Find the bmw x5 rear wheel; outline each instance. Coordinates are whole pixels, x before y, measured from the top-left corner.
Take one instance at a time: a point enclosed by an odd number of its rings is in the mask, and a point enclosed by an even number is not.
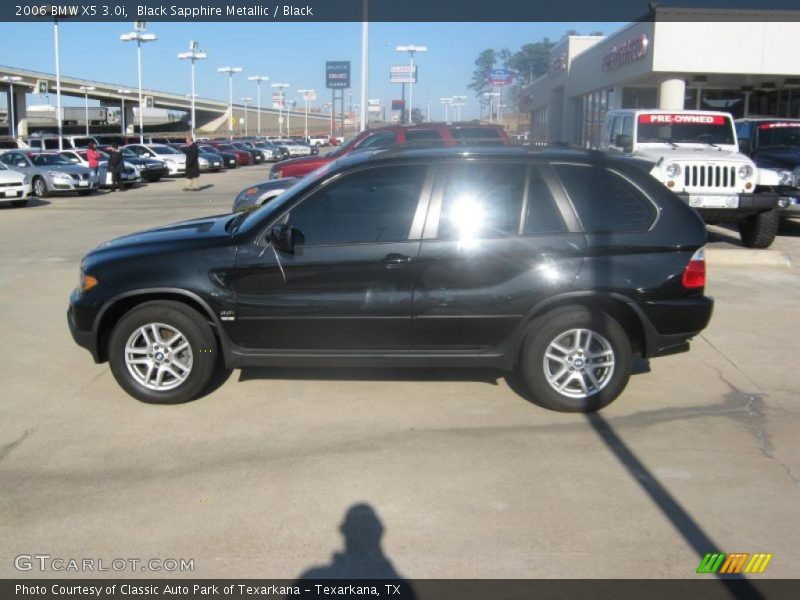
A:
[[[611,403],[624,389],[629,378],[632,360],[632,350],[629,337],[618,322],[606,313],[578,307],[555,311],[537,319],[532,323],[523,346],[520,368],[535,401],[546,408],[566,412],[593,412]]]

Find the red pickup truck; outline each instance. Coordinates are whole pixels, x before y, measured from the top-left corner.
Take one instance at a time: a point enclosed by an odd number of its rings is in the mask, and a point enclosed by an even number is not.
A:
[[[336,150],[327,154],[286,160],[274,164],[270,172],[270,179],[289,177],[301,177],[320,167],[352,152],[366,149],[375,150],[399,146],[406,146],[412,148],[469,145],[510,145],[508,136],[500,125],[425,123],[416,125],[392,126],[366,130]]]

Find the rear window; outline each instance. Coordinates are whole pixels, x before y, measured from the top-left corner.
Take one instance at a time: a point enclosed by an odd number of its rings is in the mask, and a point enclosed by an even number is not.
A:
[[[517,234],[525,183],[526,166],[517,164],[510,165],[496,164],[465,164],[450,167],[444,176],[441,214],[438,238],[449,240],[462,240],[495,238],[512,236]]]
[[[474,127],[452,128],[451,133],[454,139],[461,141],[467,144],[495,144],[500,143],[502,139],[499,132],[496,128],[484,127],[486,128]]]
[[[439,133],[436,129],[413,129],[405,131],[406,142],[413,147],[430,147],[439,146],[441,141],[441,137]]]
[[[47,139],[45,140],[44,141],[44,148],[47,149],[59,149],[59,143],[58,139]]]
[[[643,231],[648,229],[655,220],[657,214],[655,206],[638,188],[621,176],[605,168],[585,165],[562,165],[552,165],[558,174],[586,232],[591,233],[622,232]]]

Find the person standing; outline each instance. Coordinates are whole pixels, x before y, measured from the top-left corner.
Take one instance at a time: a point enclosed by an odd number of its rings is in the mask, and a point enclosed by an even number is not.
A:
[[[119,150],[118,143],[114,142],[112,146],[108,161],[108,169],[112,175],[112,186],[111,191],[114,192],[118,189],[125,191],[124,187],[121,183],[121,178],[124,166],[124,162],[121,151]]]
[[[90,141],[88,146],[87,153],[87,160],[88,166],[92,171],[95,178],[99,176],[99,170],[100,154],[94,141]]]
[[[186,149],[186,159],[185,176],[188,181],[188,187],[184,188],[184,191],[199,191],[199,179],[200,175],[199,158],[199,149],[197,143],[192,137],[187,135],[186,142],[188,145]]]

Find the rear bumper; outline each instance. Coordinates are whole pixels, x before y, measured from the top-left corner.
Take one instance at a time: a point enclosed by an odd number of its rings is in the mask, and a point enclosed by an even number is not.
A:
[[[689,349],[689,340],[697,335],[707,327],[713,313],[714,299],[707,296],[674,300],[646,302],[638,305],[641,311],[642,321],[645,337],[644,357],[649,358],[682,352]]]

